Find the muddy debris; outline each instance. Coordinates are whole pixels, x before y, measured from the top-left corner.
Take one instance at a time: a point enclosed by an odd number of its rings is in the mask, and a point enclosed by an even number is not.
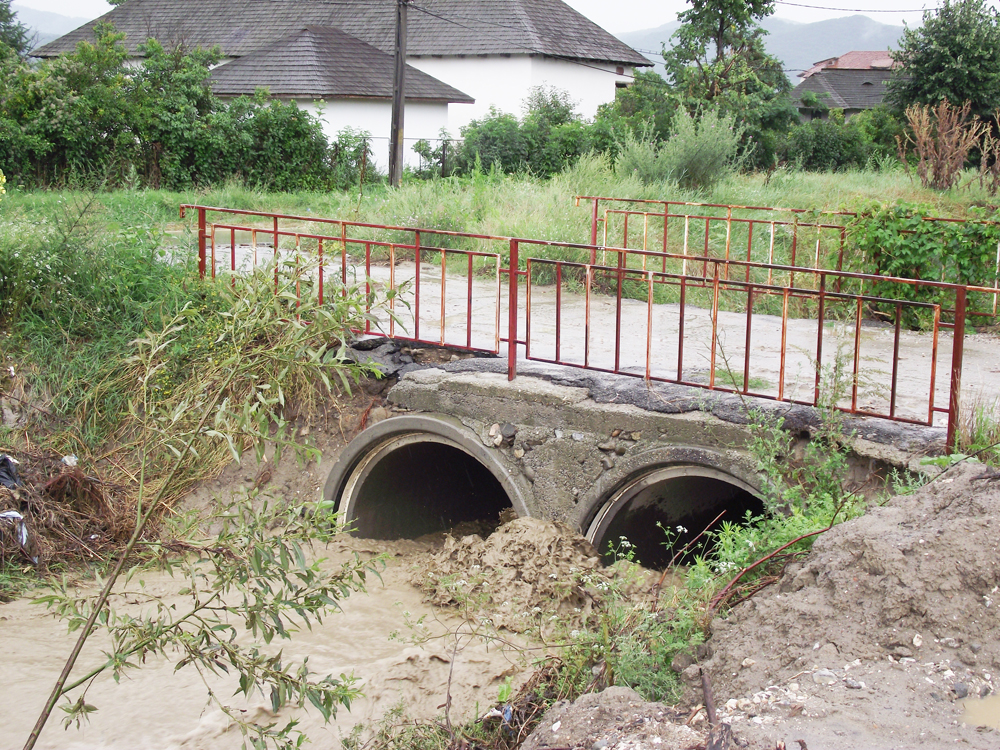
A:
[[[583,581],[609,578],[612,574],[605,571],[596,549],[576,532],[562,524],[523,516],[504,524],[486,538],[473,534],[460,537],[448,536],[439,551],[415,570],[411,582],[426,592],[431,603],[437,606],[457,607],[468,601],[476,601],[476,617],[489,617],[493,626],[519,633],[545,624],[542,619],[568,627],[582,625],[592,614],[596,595]]]
[[[20,523],[0,523],[0,560],[17,559],[44,568],[53,561],[91,560],[101,558],[128,539],[134,528],[134,510],[124,489],[83,470],[74,458],[51,453],[22,453],[7,473],[16,472],[16,481],[4,481],[0,487],[0,513],[8,514],[8,518],[21,517]]]

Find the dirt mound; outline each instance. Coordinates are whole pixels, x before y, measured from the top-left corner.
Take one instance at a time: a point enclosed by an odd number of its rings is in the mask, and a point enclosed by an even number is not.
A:
[[[928,716],[933,729],[959,723],[960,699],[990,694],[998,685],[1000,651],[1000,473],[975,465],[957,467],[913,494],[900,497],[823,535],[803,563],[788,567],[779,584],[737,607],[728,619],[713,622],[713,657],[706,663],[718,698],[757,724],[767,723],[769,705],[774,715],[823,717],[835,713],[861,715],[857,725],[879,726],[898,743],[920,716]],[[926,725],[920,734],[913,728],[913,741],[930,739]],[[879,696],[908,696],[885,706]]]
[[[606,577],[598,552],[588,542],[566,525],[524,517],[506,523],[485,539],[476,535],[446,538],[441,549],[413,574],[412,582],[429,594],[430,602],[440,606],[458,606],[475,602],[478,616],[488,616],[495,626],[522,633],[537,624],[540,619],[556,617],[563,626],[584,622],[592,610],[593,598],[581,583]]]
[[[642,750],[653,747],[668,749],[704,747],[704,733],[684,724],[687,715],[661,703],[647,703],[633,690],[623,687],[610,687],[602,692],[583,695],[574,702],[563,701],[552,706],[546,713],[542,721],[521,747],[521,750],[542,750],[546,748],[596,748],[600,750]]]

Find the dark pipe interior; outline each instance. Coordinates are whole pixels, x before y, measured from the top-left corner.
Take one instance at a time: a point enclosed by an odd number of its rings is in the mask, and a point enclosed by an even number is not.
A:
[[[375,464],[359,489],[355,507],[355,533],[362,537],[380,539],[414,538],[453,527],[458,523],[482,520],[495,521],[502,510],[512,507],[512,503],[498,480],[478,461],[462,451],[451,446],[433,442],[407,444],[386,455]]]
[[[613,562],[616,554],[609,554],[609,542],[620,549],[622,536],[631,544],[638,562],[650,569],[663,569],[669,564],[676,551],[680,550],[710,524],[721,511],[726,510],[713,527],[723,522],[738,523],[743,522],[749,509],[756,517],[764,511],[760,500],[742,488],[716,478],[692,476],[683,476],[666,479],[641,490],[619,508],[597,545],[606,562]],[[702,544],[704,538],[684,556],[695,553],[702,554],[708,549]],[[671,544],[666,546],[667,537],[663,528],[671,529]],[[678,525],[685,530],[678,531]]]

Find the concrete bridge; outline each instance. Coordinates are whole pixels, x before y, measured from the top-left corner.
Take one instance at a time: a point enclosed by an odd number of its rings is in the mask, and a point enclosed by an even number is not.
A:
[[[844,224],[807,222],[783,209],[662,203],[661,209],[621,200],[627,208],[604,211],[604,245],[596,245],[600,197],[592,199],[591,239],[582,244],[196,206],[200,274],[243,273],[265,258],[290,260],[295,270],[295,294],[325,300],[362,291],[366,314],[355,333],[370,340],[368,355],[402,377],[387,395],[395,413],[353,440],[329,478],[326,493],[366,537],[412,537],[504,511],[563,521],[583,531],[600,550],[623,535],[641,547],[648,565],[664,536],[658,524],[696,534],[718,517],[735,522],[762,508],[756,468],[746,448],[753,435],[746,404],[777,414],[802,442],[819,422],[815,406],[833,403],[854,436],[851,482],[859,484],[919,455],[957,444],[963,395],[995,393],[995,345],[989,336],[966,335],[966,319],[994,319],[1000,309],[997,273],[985,271],[992,286],[970,286],[846,271]],[[400,367],[400,346],[462,351],[471,358],[430,368]],[[642,226],[641,247],[630,247],[629,220]],[[607,245],[618,220],[623,231],[620,248]]]
[[[361,432],[347,447],[326,482],[325,499],[336,501],[359,535],[377,538],[415,537],[468,521],[493,518],[510,507],[518,514],[561,521],[583,532],[601,550],[624,535],[636,546],[644,563],[654,567],[668,560],[659,523],[674,529],[683,527],[679,541],[686,542],[724,512],[722,518],[737,523],[748,511],[761,512],[759,477],[746,447],[754,428],[748,424],[747,404],[740,396],[669,384],[649,384],[629,377],[533,363],[522,364],[517,379],[508,381],[505,361],[489,358],[472,358],[434,366],[408,365],[388,394],[392,415]],[[906,425],[878,419],[846,419],[847,430],[853,433],[850,485],[883,480],[888,466],[906,467],[927,453],[944,450],[945,429]],[[782,418],[801,444],[818,424],[818,412],[811,407],[760,400],[754,406]],[[400,344],[386,343],[370,354],[377,361],[398,363]]]

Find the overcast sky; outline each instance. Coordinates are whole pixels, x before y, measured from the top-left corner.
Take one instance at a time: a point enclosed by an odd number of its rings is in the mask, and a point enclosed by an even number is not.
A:
[[[800,0],[785,2],[777,0],[775,16],[803,22],[815,21],[860,13],[884,23],[900,25],[905,19],[912,27],[920,24],[922,8],[935,7],[939,3],[920,0]],[[615,33],[656,27],[676,19],[676,14],[687,7],[685,0],[619,0],[612,2],[605,0],[565,0],[573,7],[606,29]],[[14,0],[15,4],[74,17],[94,18],[112,9],[104,0]]]

